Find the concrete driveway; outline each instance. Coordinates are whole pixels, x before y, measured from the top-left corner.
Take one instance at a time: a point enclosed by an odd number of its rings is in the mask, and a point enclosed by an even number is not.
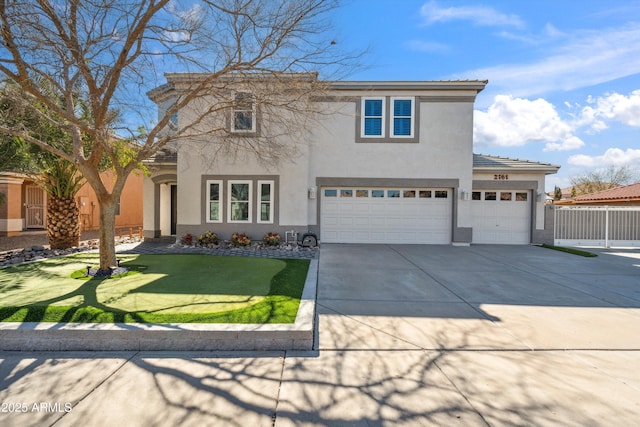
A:
[[[220,353],[165,353],[143,352],[92,353],[0,353],[0,403],[9,403],[0,414],[1,425],[192,425],[257,426],[394,425],[636,425],[640,415],[640,251],[598,250],[598,258],[584,258],[536,247],[499,246],[335,245],[322,246],[318,287],[318,352]],[[8,412],[22,402],[28,413]]]

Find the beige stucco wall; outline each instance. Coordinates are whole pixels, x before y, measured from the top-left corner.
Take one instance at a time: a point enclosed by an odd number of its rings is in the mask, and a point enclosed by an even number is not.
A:
[[[469,102],[420,102],[419,133],[420,141],[416,143],[355,142],[357,131],[355,125],[356,101],[351,102],[328,103],[326,109],[336,111],[323,119],[320,126],[314,129],[310,155],[311,158],[308,177],[311,186],[317,177],[405,178],[428,179],[458,179],[460,189],[470,189],[472,178],[472,126],[473,104]],[[470,225],[470,205],[462,201],[458,207],[457,227],[465,227]],[[309,203],[309,224],[316,224],[316,203]]]
[[[418,84],[410,90],[398,89],[393,83],[391,88],[377,89],[375,83],[371,85],[374,89],[356,83],[353,88],[340,87],[332,92],[329,97],[316,100],[315,106],[323,109],[325,113],[303,126],[307,132],[294,137],[280,136],[278,142],[296,148],[296,153],[267,163],[257,161],[253,155],[242,149],[242,137],[231,138],[232,153],[225,153],[220,144],[220,130],[226,127],[226,115],[220,111],[216,119],[207,119],[193,132],[200,134],[177,144],[178,162],[175,171],[177,176],[178,234],[224,228],[220,225],[204,223],[204,179],[241,179],[245,176],[257,177],[277,176],[277,225],[281,227],[304,227],[317,225],[318,200],[309,198],[309,189],[317,186],[318,178],[353,178],[447,180],[454,183],[454,227],[471,227],[471,203],[459,199],[459,190],[472,191],[472,158],[473,104],[478,88],[464,86],[454,89],[431,88]],[[358,142],[360,129],[356,129],[357,107],[360,97],[389,96],[414,97],[419,105],[419,142]],[[157,201],[154,181],[147,179],[144,184],[145,230],[151,230],[153,224],[165,234],[166,221],[155,216],[151,209]],[[201,99],[179,112],[179,126],[193,122],[201,112],[215,104],[215,99]],[[264,111],[258,111],[258,122],[263,128],[273,122]],[[169,105],[169,97],[158,100],[160,112]],[[167,211],[166,194],[162,193],[160,205],[162,212]],[[223,196],[226,202],[228,189],[225,185]],[[234,226],[241,232],[242,224]]]

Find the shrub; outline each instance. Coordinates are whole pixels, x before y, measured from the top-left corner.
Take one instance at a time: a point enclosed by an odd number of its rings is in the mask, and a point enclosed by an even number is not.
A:
[[[277,246],[281,244],[282,240],[281,236],[277,233],[270,232],[266,234],[265,234],[262,239],[264,244],[270,246]]]
[[[211,247],[218,244],[219,240],[218,236],[212,231],[208,231],[203,234],[199,236],[198,241],[199,245],[205,247]]]
[[[231,244],[236,247],[244,246],[248,246],[251,244],[251,240],[247,235],[246,233],[233,233],[231,237]]]
[[[194,241],[194,237],[192,234],[188,233],[187,233],[181,237],[180,241],[182,245],[186,245],[189,246],[193,245]]]

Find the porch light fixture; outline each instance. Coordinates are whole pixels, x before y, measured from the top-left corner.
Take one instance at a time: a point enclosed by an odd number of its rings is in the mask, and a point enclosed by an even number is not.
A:
[[[308,190],[308,198],[311,199],[316,199],[317,197],[317,187],[310,187]]]

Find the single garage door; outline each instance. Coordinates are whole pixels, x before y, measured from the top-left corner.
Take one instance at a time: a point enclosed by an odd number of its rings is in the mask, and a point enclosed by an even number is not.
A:
[[[371,188],[355,188],[334,187],[321,189],[321,241],[329,243],[402,243],[451,244],[452,214],[452,189],[438,188],[401,188],[393,189]]]
[[[531,196],[528,191],[516,190],[487,190],[485,191],[473,191],[472,196],[472,211],[473,243],[490,244],[530,244],[531,214]]]

